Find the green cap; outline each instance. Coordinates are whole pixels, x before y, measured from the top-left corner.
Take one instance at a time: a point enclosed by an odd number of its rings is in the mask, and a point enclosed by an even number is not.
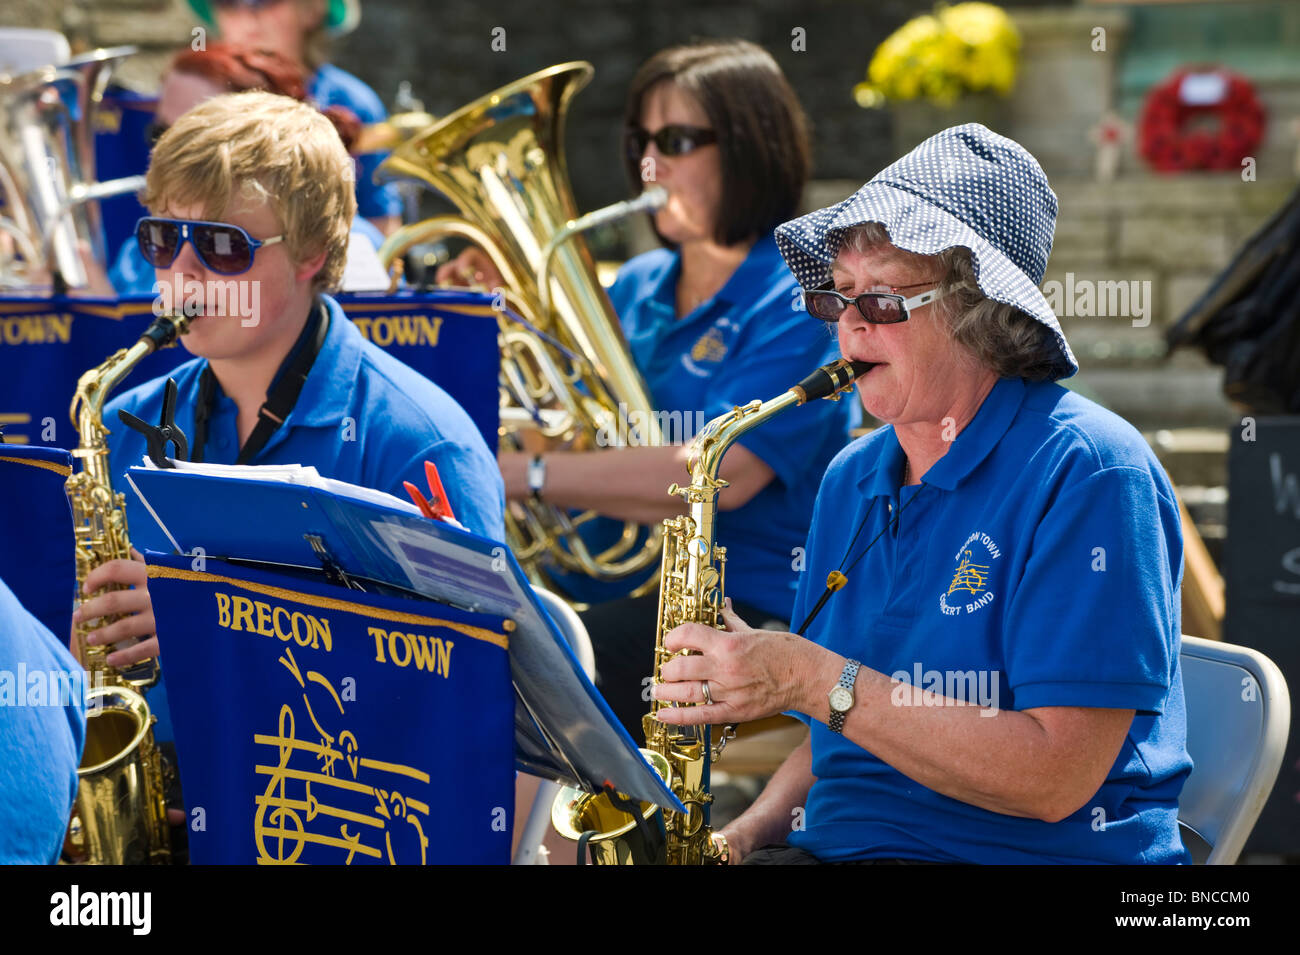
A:
[[[327,0],[327,10],[324,22],[325,29],[333,36],[345,35],[355,29],[360,19],[360,0]],[[210,26],[215,25],[209,0],[188,0],[189,5],[197,17],[204,23]],[[263,0],[264,4],[272,0]]]

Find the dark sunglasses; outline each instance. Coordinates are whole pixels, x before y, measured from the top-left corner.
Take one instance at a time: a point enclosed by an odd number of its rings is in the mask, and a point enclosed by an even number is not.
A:
[[[830,288],[821,288],[804,292],[804,301],[808,312],[815,317],[829,323],[838,322],[846,308],[855,304],[864,320],[871,324],[891,324],[904,322],[909,319],[911,309],[918,308],[944,297],[948,292],[940,292],[937,286],[910,298],[897,294],[900,288],[915,287],[929,283],[918,283],[911,286],[891,287],[889,292],[869,291],[852,297],[846,296]]]
[[[284,235],[279,235],[261,240],[252,238],[245,230],[237,226],[225,223],[150,217],[138,219],[136,227],[136,236],[139,248],[146,261],[156,269],[163,269],[171,266],[185,243],[190,242],[203,265],[211,272],[224,275],[236,275],[248,271],[252,266],[256,249],[283,241]]]
[[[625,133],[625,141],[628,157],[635,161],[642,157],[648,144],[653,141],[661,154],[670,157],[685,155],[703,146],[715,143],[717,139],[716,133],[711,129],[682,125],[667,125],[652,133],[638,126],[628,128]]]

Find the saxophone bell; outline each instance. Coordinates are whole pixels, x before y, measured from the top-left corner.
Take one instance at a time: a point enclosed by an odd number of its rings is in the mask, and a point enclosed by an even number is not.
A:
[[[586,864],[588,852],[599,865],[660,865],[666,862],[667,835],[664,814],[659,806],[641,801],[634,811],[642,816],[639,822],[626,805],[617,805],[607,792],[593,793],[570,786],[561,788],[552,805],[552,825],[562,837],[578,843],[578,864]],[[660,753],[642,748],[641,753],[670,788],[672,784],[670,762]]]

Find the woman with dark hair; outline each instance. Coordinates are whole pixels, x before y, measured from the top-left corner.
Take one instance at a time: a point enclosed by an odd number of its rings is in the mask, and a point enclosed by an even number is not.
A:
[[[624,160],[633,192],[655,184],[668,190],[667,204],[654,215],[654,228],[665,247],[626,262],[608,294],[664,426],[664,446],[583,452],[503,453],[499,458],[509,500],[523,500],[534,494],[559,507],[593,510],[614,520],[653,524],[682,512],[682,501],[665,490],[685,479],[690,441],[705,422],[739,405],[780,394],[836,354],[828,331],[806,321],[796,281],[782,260],[772,233],[776,225],[795,214],[811,164],[806,117],[774,58],[753,43],[730,40],[701,42],[660,51],[641,67],[631,83],[625,115]],[[775,419],[743,437],[722,462],[717,539],[728,548],[727,591],[758,620],[789,620],[815,488],[830,458],[845,444],[857,410],[847,402],[817,402]],[[563,586],[594,606],[583,614],[596,651],[597,684],[635,740],[642,740],[641,717],[648,711],[658,596],[627,598],[640,579],[616,589],[569,576]],[[453,280],[468,267],[481,284],[493,285],[490,267],[473,252],[440,269],[439,281]],[[601,532],[613,533],[612,522],[593,522],[589,547]]]

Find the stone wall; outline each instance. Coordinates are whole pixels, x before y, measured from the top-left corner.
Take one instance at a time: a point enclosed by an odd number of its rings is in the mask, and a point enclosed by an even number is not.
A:
[[[1119,181],[1104,186],[1093,182],[1092,128],[1107,108],[1133,113],[1131,42],[1148,49],[1160,40],[1149,20],[1122,6],[1018,1],[1012,10],[1024,41],[1018,85],[1009,100],[964,103],[951,112],[920,106],[864,112],[850,96],[876,44],[907,18],[932,6],[930,0],[825,0],[795,4],[780,0],[533,0],[529,2],[462,0],[365,0],[361,27],[335,46],[334,61],[368,81],[389,104],[404,79],[429,110],[441,115],[532,70],[572,59],[589,59],[597,68],[595,80],[573,102],[566,140],[577,204],[587,210],[625,196],[616,149],[624,88],[638,64],[657,49],[701,35],[746,37],[770,49],[786,71],[815,123],[816,176],[804,204],[814,209],[842,197],[929,132],[975,117],[1022,142],[1041,160],[1062,202],[1048,282],[1135,282],[1150,293],[1151,321],[1141,328],[1139,316],[1061,317],[1085,370],[1074,382],[1145,428],[1224,423],[1233,417],[1219,390],[1219,371],[1190,351],[1163,360],[1163,332],[1224,266],[1240,243],[1285,199],[1295,180],[1287,158],[1295,153],[1287,118],[1300,111],[1300,82],[1289,81],[1285,55],[1274,63],[1260,89],[1273,120],[1255,183],[1233,174],[1158,177],[1147,172],[1127,142]],[[7,0],[0,22],[63,29],[78,49],[135,42],[144,51],[122,66],[119,75],[133,86],[151,88],[170,51],[189,41],[195,20],[183,0]],[[1283,3],[1254,0],[1234,6],[1289,37],[1300,28],[1300,16]],[[599,254],[617,257],[646,246],[649,235],[623,230],[593,237]],[[1244,31],[1233,53],[1268,41]],[[505,51],[491,49],[495,28],[504,28]],[[1105,50],[1094,49],[1097,29],[1105,32]],[[1196,47],[1200,39],[1180,34],[1178,42]]]
[[[770,50],[787,73],[816,125],[815,174],[825,178],[864,178],[893,159],[887,112],[861,110],[850,92],[862,78],[875,46],[909,17],[933,8],[933,0],[657,0],[439,0],[363,0],[363,16],[357,32],[335,43],[333,62],[365,79],[390,107],[403,80],[434,114],[444,114],[527,73],[564,61],[587,59],[597,68],[594,81],[573,101],[567,137],[571,171],[579,207],[592,208],[623,198],[626,191],[618,161],[618,138],[625,88],[639,64],[659,49],[700,36],[746,38]],[[135,43],[143,52],[125,63],[118,74],[135,87],[152,90],[171,50],[189,42],[196,21],[184,0],[5,0],[0,24],[64,29],[79,48]],[[1070,0],[1017,0],[1017,7],[1061,6]],[[504,29],[505,50],[493,51],[492,42],[495,28]]]

